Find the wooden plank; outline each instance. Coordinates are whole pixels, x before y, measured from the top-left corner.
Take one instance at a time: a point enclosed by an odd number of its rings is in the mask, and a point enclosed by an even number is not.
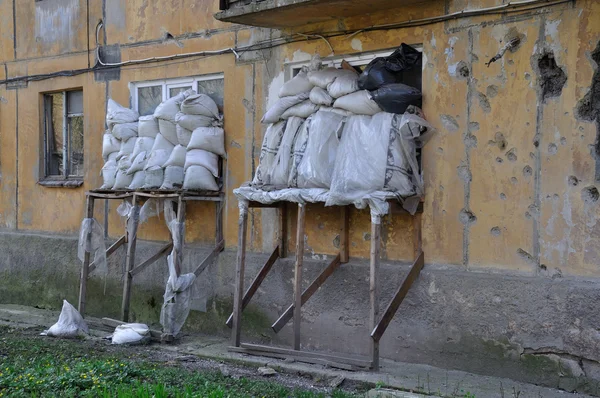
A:
[[[242,312],[249,303],[256,292],[279,257],[279,247],[277,247],[266,262],[261,268],[256,276],[246,291],[243,298],[242,303]],[[226,325],[231,328],[233,324],[233,312],[226,321]]]
[[[335,259],[331,262],[303,292],[302,295],[301,305],[304,305],[312,296],[316,292],[341,264],[340,254],[338,254]],[[277,333],[286,325],[293,316],[295,307],[292,303],[286,310],[277,320],[272,326],[273,331]]]
[[[413,246],[415,257],[417,259],[422,250],[422,214],[418,213],[413,216]]]
[[[280,258],[286,258],[288,250],[288,214],[287,203],[283,202],[279,208],[280,222],[280,232],[279,255]]]
[[[102,324],[103,324],[107,326],[115,328],[120,325],[127,323],[122,321],[121,321],[110,318],[102,318]],[[159,331],[150,329],[150,335],[152,339],[153,340],[160,341],[162,333]]]
[[[89,271],[90,257],[91,253],[86,251],[84,254],[84,259],[81,272],[80,279],[80,287],[78,305],[78,310],[82,316],[84,316],[85,310],[86,298],[87,282]],[[86,218],[94,218],[94,198],[87,195],[86,200]],[[88,247],[91,241],[91,229],[88,234],[87,239]]]
[[[131,234],[127,237],[128,244],[126,258],[126,266],[124,279],[122,303],[121,318],[124,322],[127,322],[129,318],[129,310],[131,293],[132,277],[130,273],[135,263],[135,253],[137,241],[137,231],[139,223],[139,216],[140,208],[137,197],[135,194],[132,201],[133,207],[132,211],[131,230]],[[130,224],[128,219],[126,224]]]
[[[197,277],[211,264],[213,260],[218,254],[224,250],[224,240],[221,240],[213,250],[200,264],[196,269],[194,273]]]
[[[379,274],[381,223],[381,218],[377,216],[378,220],[372,220],[371,227],[371,239],[370,262],[370,320],[371,330],[376,326],[379,319]],[[375,371],[379,370],[379,340],[371,339],[371,351],[373,367]]]
[[[233,316],[232,339],[232,345],[236,347],[240,347],[241,327],[242,303],[244,280],[246,247],[246,238],[248,214],[248,208],[241,203],[240,206],[240,213],[238,223],[238,241],[235,284]]]
[[[388,306],[379,322],[372,331],[371,336],[374,342],[378,342],[382,337],[402,302],[403,301],[412,285],[420,273],[424,265],[424,254],[422,251],[413,264],[409,272]]]
[[[296,310],[293,315],[294,323],[294,350],[300,350],[301,315],[302,297],[302,272],[304,249],[304,230],[306,206],[300,203],[298,206],[297,230],[296,243],[296,258],[294,272],[294,305]]]
[[[270,352],[292,356],[297,357],[309,357],[322,359],[337,362],[346,363],[363,368],[367,368],[371,366],[371,361],[365,358],[347,357],[346,356],[306,351],[299,351],[286,348],[268,346],[253,344],[248,344],[244,343],[240,347],[256,351]]]
[[[222,202],[216,202],[215,205],[215,212],[216,210],[215,219],[215,229],[216,227],[215,236],[215,244],[219,244],[220,242],[224,240],[223,235],[223,213],[224,203]]]
[[[349,206],[341,206],[340,209],[341,222],[339,235],[340,239],[340,248],[339,246],[340,254],[340,259],[341,263],[347,263],[349,260]]]
[[[173,243],[169,241],[169,243],[162,247],[159,251],[143,262],[137,266],[132,269],[129,273],[132,277],[140,273],[146,268],[168,253],[173,247]]]
[[[321,365],[334,368],[351,371],[356,371],[362,368],[349,364],[311,357],[305,357],[292,355],[297,351],[292,351],[292,354],[282,354],[265,351],[261,351],[240,347],[228,347],[228,350],[232,352],[236,352],[244,354],[260,356],[285,360],[291,358],[298,362],[308,363]]]
[[[107,258],[111,255],[126,242],[126,235],[123,235],[112,245],[106,250],[106,256]],[[95,262],[93,262],[89,267],[89,271],[88,276],[95,270],[96,266]]]
[[[179,227],[177,231],[172,232],[177,235],[177,237],[173,236],[173,258],[174,266],[177,277],[181,276],[181,269],[183,261],[183,250],[185,238],[185,234],[184,225],[185,218],[186,204],[181,194],[178,199],[177,220]]]

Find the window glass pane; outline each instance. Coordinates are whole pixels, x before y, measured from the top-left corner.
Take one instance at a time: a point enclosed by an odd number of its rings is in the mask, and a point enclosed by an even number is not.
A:
[[[64,97],[62,93],[45,95],[45,129],[46,151],[46,175],[50,176],[63,175],[63,128],[64,108],[63,99]]]
[[[158,85],[160,86],[144,87],[138,88],[138,111],[141,116],[149,115],[153,114],[156,108],[162,101],[162,86]]]
[[[68,142],[69,172],[69,176],[79,176],[83,177],[84,173],[83,166],[84,154],[83,145],[84,139],[83,116],[68,117],[68,134],[69,144]]]
[[[210,80],[198,81],[198,93],[202,93],[207,95],[213,99],[217,105],[220,112],[223,112],[224,94],[224,79],[216,79]]]
[[[83,114],[83,93],[80,89],[79,91],[71,91],[67,92],[67,96],[68,112],[70,114]]]
[[[180,93],[192,88],[191,86],[186,86],[184,87],[174,87],[169,89],[169,98],[173,97],[179,94]]]

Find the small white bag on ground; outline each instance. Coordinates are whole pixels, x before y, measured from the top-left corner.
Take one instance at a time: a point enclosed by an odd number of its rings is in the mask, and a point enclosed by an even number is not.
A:
[[[133,122],[133,123],[115,124],[111,131],[114,137],[120,140],[127,140],[133,137],[138,137],[138,122]]]
[[[320,105],[330,106],[333,102],[333,98],[331,96],[326,90],[319,87],[314,87],[311,91],[309,97],[310,101],[315,104]]]
[[[112,130],[112,128],[115,124],[130,123],[135,122],[139,119],[139,114],[135,111],[131,109],[126,108],[122,106],[113,100],[109,98],[107,106],[106,120],[108,128]]]
[[[188,150],[195,149],[201,149],[215,153],[221,156],[225,156],[224,131],[221,127],[201,127],[194,130],[188,145],[187,146]]]
[[[150,152],[154,144],[154,138],[146,137],[140,137],[136,139],[133,152],[131,156],[133,157],[131,158],[135,158],[142,152]]]
[[[214,118],[206,116],[200,115],[189,115],[179,112],[176,116],[176,121],[178,125],[188,130],[192,131],[197,128],[202,127],[207,127],[219,122]]]
[[[148,342],[150,338],[150,330],[148,326],[144,324],[136,323],[129,323],[127,324],[123,324],[116,327],[111,339],[111,344],[137,344],[141,343]]]
[[[351,74],[357,75],[352,71],[344,69],[339,69],[331,67],[320,70],[309,72],[308,77],[310,83],[321,88],[325,89],[339,77],[347,76]]]
[[[256,187],[261,187],[270,184],[270,171],[272,168],[284,134],[288,121],[283,121],[269,125],[264,136],[259,159],[259,164],[256,170],[252,185]]]
[[[111,153],[119,152],[121,143],[118,139],[114,137],[108,130],[103,136],[102,156],[106,160]]]
[[[296,117],[290,117],[287,121],[285,130],[276,155],[271,165],[271,168],[268,172],[270,185],[277,187],[283,187],[287,188],[288,179],[292,161],[292,153],[294,141],[304,122],[304,119]]]
[[[180,111],[180,107],[182,103],[186,98],[195,93],[196,92],[190,89],[182,92],[171,98],[163,102],[155,109],[154,116],[155,118],[169,121],[176,124],[175,115]]]
[[[185,147],[181,145],[175,146],[168,159],[163,165],[163,167],[174,166],[184,167],[187,151]]]
[[[179,125],[176,125],[176,131],[178,142],[181,146],[187,147],[190,141],[192,135],[192,131],[186,129]]]
[[[87,335],[89,332],[87,325],[78,311],[69,303],[65,300],[63,300],[63,306],[57,323],[52,326],[47,330],[40,334],[54,337],[69,338],[74,338]]]
[[[213,174],[214,178],[219,176],[218,163],[218,155],[204,150],[198,149],[193,149],[187,151],[184,169],[187,173],[187,169],[191,166],[197,165],[202,166],[209,170]]]
[[[182,102],[181,107],[181,112],[190,115],[200,115],[209,117],[215,119],[219,119],[219,113],[218,108],[215,102],[208,95],[204,94],[193,94],[188,97]]]
[[[333,82],[328,85],[327,90],[330,95],[334,98],[338,98],[348,94],[350,94],[359,90],[358,81],[359,75],[351,71],[347,71],[348,73],[337,77]]]
[[[308,80],[308,67],[304,66],[296,76],[287,82],[280,88],[279,93],[279,98],[285,97],[292,96],[307,92],[311,90],[315,86]]]
[[[167,166],[164,170],[164,179],[163,183],[160,188],[163,189],[177,189],[182,188],[184,181],[184,168],[181,166]]]
[[[284,97],[279,99],[267,112],[262,118],[261,123],[265,124],[269,124],[276,123],[281,119],[284,112],[291,107],[309,98],[309,92],[305,92],[294,96]]]
[[[158,119],[159,129],[160,134],[167,140],[174,145],[178,144],[176,124],[172,122],[166,120]]]
[[[320,106],[311,102],[309,99],[291,107],[284,112],[281,117],[283,119],[287,119],[291,117],[295,117],[306,118],[317,111]]]
[[[185,174],[183,188],[189,190],[201,190],[218,191],[219,189],[217,184],[213,175],[209,170],[202,166],[193,165],[185,170]]]
[[[143,187],[145,189],[152,189],[159,188],[163,184],[164,178],[164,168],[157,166],[153,166],[145,169],[145,181]]]
[[[138,129],[138,137],[146,137],[155,138],[159,132],[159,128],[158,121],[152,114],[147,116],[142,116],[139,118]]]
[[[128,187],[128,189],[134,190],[142,188],[145,182],[145,170],[141,170],[136,172],[133,175],[132,181]]]
[[[333,105],[334,108],[340,108],[351,112],[357,115],[373,115],[383,111],[372,98],[368,90],[361,90],[341,97],[336,100]]]
[[[123,141],[121,141],[121,144],[120,149],[117,156],[117,160],[120,160],[122,157],[131,155],[133,152],[135,146],[136,138],[137,137],[132,137],[127,140]]]

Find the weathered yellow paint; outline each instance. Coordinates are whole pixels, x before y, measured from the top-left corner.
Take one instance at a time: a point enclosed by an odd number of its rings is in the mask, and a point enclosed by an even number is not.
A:
[[[574,119],[574,109],[589,87],[594,70],[589,55],[600,39],[600,3],[589,0],[555,7],[536,13],[523,13],[516,18],[498,14],[402,29],[360,32],[350,37],[342,35],[328,39],[336,55],[395,48],[401,43],[422,44],[425,57],[423,70],[424,112],[438,131],[423,150],[426,192],[423,219],[423,244],[427,262],[535,273],[599,276],[597,234],[598,205],[585,205],[580,197],[582,188],[595,185],[595,162],[589,149],[596,139],[596,125]],[[283,72],[284,64],[299,54],[329,56],[332,50],[324,40],[306,40],[262,51],[237,61],[233,54],[173,60],[121,68],[120,81],[96,81],[93,73],[33,82],[16,90],[0,86],[0,228],[75,234],[83,216],[85,191],[100,186],[101,144],[104,127],[105,93],[125,106],[130,104],[130,82],[225,73],[225,122],[227,157],[225,176],[225,236],[227,248],[237,245],[238,206],[232,190],[253,177],[265,128],[259,121],[268,104],[269,86]],[[56,20],[36,20],[36,2],[17,2],[17,60],[13,60],[12,3],[0,1],[0,78],[7,78],[94,66],[97,21],[107,18],[99,36],[101,43],[120,45],[122,61],[247,45],[270,37],[268,31],[219,22],[211,16],[218,8],[217,1],[120,1],[90,2],[89,13],[84,1],[64,0],[54,3],[59,8],[69,3],[71,37],[67,41],[35,36],[55,24],[57,36],[64,32]],[[77,189],[46,188],[39,185],[42,138],[41,93],[83,87],[85,120],[85,185]],[[436,1],[295,29],[291,32],[357,30],[370,26],[440,15],[447,11],[445,2]],[[306,222],[307,255],[335,254],[339,229],[339,211],[319,205],[309,205]],[[411,260],[413,255],[412,218],[394,214],[383,220],[383,256],[390,260]],[[558,64],[569,77],[561,96],[538,104],[538,79],[532,58],[543,48],[552,49]],[[250,250],[267,252],[275,245],[277,216],[273,210],[251,210],[249,226]],[[214,203],[195,203],[188,205],[187,242],[206,243],[214,241]],[[369,211],[353,209],[350,214],[350,255],[358,257],[369,257]],[[510,29],[524,36],[520,47],[488,67],[484,64],[503,46]],[[149,220],[139,231],[142,239],[163,240],[169,236],[162,217]],[[503,4],[501,0],[455,0],[447,2],[448,12]],[[115,212],[118,203],[110,203],[109,234],[114,237],[121,235],[125,224]],[[535,255],[534,220],[538,221],[540,259],[547,272],[522,254]],[[540,151],[533,146],[540,106],[542,110]],[[470,211],[476,220],[465,227],[461,222],[461,210]],[[466,79],[456,75],[457,63],[466,63],[470,77]],[[295,208],[290,207],[292,229],[288,241],[291,251],[294,244]],[[535,155],[540,152],[539,191],[535,188]],[[502,133],[508,145],[502,149],[497,143],[497,133]],[[95,216],[103,218],[103,203],[97,202]],[[568,185],[570,175],[578,177],[578,186]],[[539,197],[540,209],[531,208]],[[506,153],[513,149],[516,159]],[[175,38],[165,40],[167,32]]]

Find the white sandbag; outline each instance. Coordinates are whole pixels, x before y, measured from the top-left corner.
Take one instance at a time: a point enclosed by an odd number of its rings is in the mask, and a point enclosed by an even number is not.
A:
[[[183,187],[184,189],[193,190],[201,190],[218,191],[218,186],[213,175],[209,170],[202,166],[196,165],[192,165],[185,171],[185,175]]]
[[[126,174],[126,171],[119,169],[117,172],[114,185],[113,185],[112,189],[115,190],[127,189],[128,187],[131,183],[133,179],[133,175],[130,175]]]
[[[169,121],[176,124],[175,115],[180,111],[180,107],[182,103],[186,98],[195,93],[196,92],[190,89],[182,92],[171,98],[163,102],[155,109],[154,116],[155,118]]]
[[[325,89],[339,77],[348,76],[352,74],[357,75],[354,71],[343,69],[339,69],[331,67],[320,70],[309,72],[308,77],[310,83],[321,88]]]
[[[116,162],[119,153],[118,151],[116,152],[110,153],[106,159],[106,163],[107,163],[112,160]],[[120,144],[119,142],[119,146],[120,148]]]
[[[72,305],[65,300],[63,300],[63,306],[58,321],[47,330],[40,334],[54,337],[69,338],[74,338],[84,336],[89,334],[88,327],[81,315]]]
[[[340,108],[336,108],[324,106],[321,106],[319,110],[321,111],[330,112],[336,113],[343,116],[354,116],[354,113],[351,112]]]
[[[170,141],[165,138],[162,134],[159,134],[155,139],[154,143],[152,147],[151,151],[161,150],[165,150],[169,151],[169,153],[173,150],[176,144],[171,143]]]
[[[283,121],[269,125],[264,135],[259,161],[252,184],[253,186],[260,187],[270,184],[270,171],[272,168],[283,137],[288,121]]]
[[[332,107],[344,109],[358,115],[373,115],[383,111],[372,98],[368,90],[361,90],[344,96],[337,99]]]
[[[133,152],[136,140],[136,137],[132,137],[127,140],[121,141],[121,144],[120,149],[117,156],[117,160],[118,160],[125,156],[131,155]]]
[[[164,179],[163,183],[160,188],[163,189],[178,189],[182,188],[184,180],[184,168],[179,166],[167,166],[164,170]]]
[[[117,163],[117,166],[118,170],[126,171],[131,167],[133,160],[130,155],[125,155],[127,156],[123,156]]]
[[[309,128],[309,132],[303,155],[295,166],[296,177],[293,181],[294,185],[300,188],[329,188],[330,186],[339,144],[339,138],[343,126],[344,116],[331,112],[317,112],[312,119]]]
[[[114,137],[120,140],[127,140],[132,137],[137,137],[138,133],[138,122],[133,123],[115,124],[111,131]]]
[[[294,96],[290,96],[281,98],[272,106],[262,118],[261,123],[268,124],[276,123],[282,118],[282,114],[288,109],[293,106],[309,98],[309,92],[305,92]]]
[[[192,131],[197,128],[202,127],[212,126],[214,122],[215,124],[215,119],[211,117],[200,115],[189,115],[179,112],[176,116],[176,121],[178,125],[184,128]]]
[[[114,186],[116,177],[117,169],[117,164],[115,160],[108,160],[103,167],[101,171],[103,182],[101,189],[110,189]]]
[[[148,137],[155,138],[159,132],[159,128],[158,121],[152,114],[147,116],[140,116],[138,124],[138,137]]]
[[[175,123],[165,120],[159,119],[158,121],[159,127],[159,131],[162,136],[172,144],[174,145],[178,144],[176,125]]]
[[[347,71],[351,73],[349,73],[339,76],[331,83],[327,86],[327,90],[330,95],[334,98],[338,98],[348,94],[350,94],[359,90],[358,81],[359,75],[351,71]]]
[[[186,159],[184,168],[187,173],[187,169],[191,166],[197,165],[202,166],[209,170],[213,175],[214,177],[218,177],[219,173],[218,166],[218,155],[201,149],[193,149],[187,151],[186,155]]]
[[[136,171],[133,175],[132,181],[128,187],[128,189],[129,189],[133,190],[142,188],[145,182],[145,170]]]
[[[171,155],[172,151],[164,150],[159,150],[153,151],[149,154],[146,165],[144,169],[146,170],[150,168],[158,167],[162,168]]]
[[[150,337],[150,330],[148,326],[144,324],[136,323],[130,323],[126,324],[123,324],[116,327],[111,339],[111,344],[137,344],[149,341]]]
[[[224,130],[219,127],[201,127],[194,130],[187,148],[190,149],[201,149],[215,153],[221,156],[225,156]]]
[[[280,88],[279,93],[279,98],[283,97],[292,96],[307,92],[311,90],[315,86],[308,80],[308,69],[305,65],[296,76],[287,82]]]
[[[181,107],[181,112],[190,115],[201,115],[216,119],[220,118],[218,108],[215,102],[208,95],[204,94],[193,94],[188,97],[182,102]]]
[[[306,118],[317,111],[321,105],[314,104],[310,100],[306,100],[302,102],[289,108],[282,114],[281,119],[287,119],[291,117],[295,117]]]
[[[164,164],[163,167],[173,166],[184,167],[185,163],[186,155],[187,151],[185,147],[181,145],[175,146],[168,159]]]
[[[103,136],[102,155],[104,159],[107,159],[110,154],[116,152],[120,151],[120,141],[116,138],[107,130]]]
[[[158,188],[162,185],[164,178],[164,168],[157,166],[156,166],[145,169],[145,181],[143,187],[145,189],[153,189]]]
[[[131,166],[127,169],[126,173],[130,175],[140,171],[144,169],[147,163],[147,152],[140,152],[134,159],[131,163]]]
[[[304,122],[304,119],[297,117],[290,117],[287,121],[283,136],[276,154],[269,171],[269,184],[276,187],[282,187],[287,188],[288,179],[291,167],[292,153],[294,141]]]
[[[150,152],[154,144],[155,139],[150,137],[138,137],[136,139],[133,152],[131,156],[134,160],[141,152]]]
[[[318,87],[314,87],[310,92],[309,97],[310,101],[315,104],[329,106],[333,103],[333,99],[329,93],[325,89]]]
[[[176,130],[178,142],[181,146],[187,147],[190,141],[192,135],[192,131],[184,128],[180,125],[176,125]]]
[[[119,124],[136,122],[139,118],[139,114],[135,111],[131,109],[126,108],[122,106],[113,100],[109,98],[107,106],[106,120],[108,128],[112,130],[112,129],[115,124]]]

